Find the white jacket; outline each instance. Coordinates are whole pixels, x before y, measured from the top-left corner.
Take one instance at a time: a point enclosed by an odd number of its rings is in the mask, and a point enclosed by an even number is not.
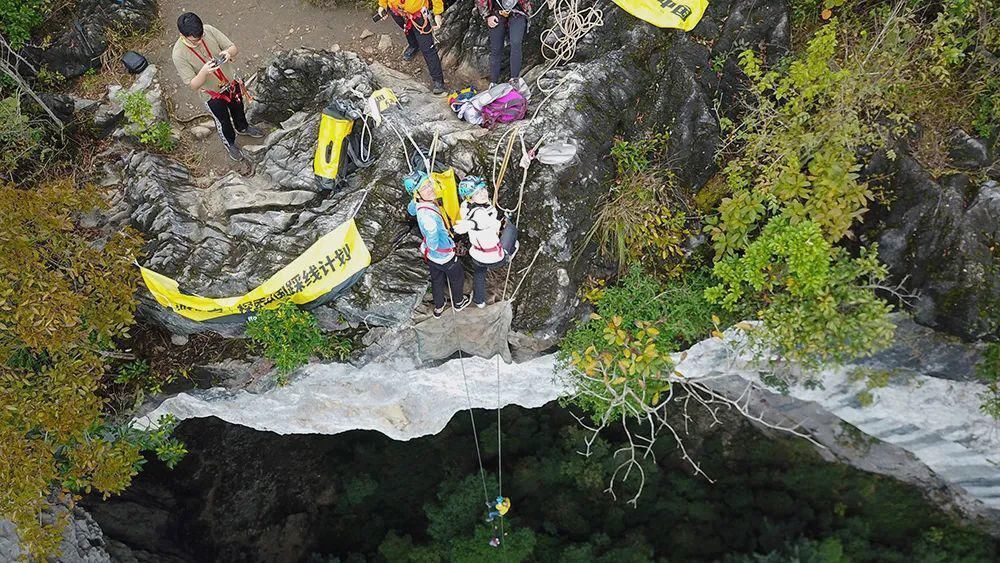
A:
[[[460,220],[455,223],[454,231],[459,234],[468,234],[471,244],[469,255],[475,260],[484,264],[493,264],[499,262],[505,258],[505,252],[500,243],[500,229],[502,224],[495,206],[488,204],[476,204],[465,201],[460,205]]]

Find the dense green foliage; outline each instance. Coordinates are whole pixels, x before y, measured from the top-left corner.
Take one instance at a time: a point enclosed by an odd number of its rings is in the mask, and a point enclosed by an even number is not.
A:
[[[715,482],[694,476],[673,452],[674,444],[666,439],[657,449],[658,469],[647,459],[647,491],[634,509],[604,492],[615,465],[611,455],[616,434],[598,442],[590,459],[577,454],[584,433],[564,409],[553,405],[533,410],[510,407],[503,410],[503,492],[513,503],[504,524],[508,546],[495,550],[487,545],[494,528],[485,522],[484,496],[467,416],[456,416],[441,433],[400,443],[375,432],[354,432],[333,436],[276,436],[214,421],[185,422],[178,431],[196,453],[170,471],[144,471],[137,486],[123,501],[150,499],[152,491],[170,490],[181,497],[164,534],[184,538],[189,550],[204,560],[234,560],[264,544],[271,548],[277,543],[257,530],[288,530],[287,554],[271,551],[275,560],[297,560],[297,548],[326,555],[320,561],[440,562],[472,559],[569,563],[674,562],[715,561],[734,553],[834,552],[838,547],[851,562],[991,562],[998,558],[997,541],[958,527],[909,485],[822,460],[809,445],[769,438],[731,418],[711,430],[695,420],[690,431],[702,438],[692,450]],[[496,425],[479,426],[489,494],[496,495]],[[261,505],[234,510],[248,490],[260,492]],[[237,497],[229,504],[203,502],[208,490],[214,498]],[[494,412],[475,411],[478,422],[494,420]],[[246,483],[249,474],[266,474],[267,481]],[[774,555],[765,561],[789,561]]]
[[[102,238],[76,229],[75,218],[78,211],[101,206],[101,199],[93,189],[79,189],[66,181],[45,184],[28,191],[0,186],[0,238],[4,249],[0,256],[0,483],[0,515],[16,523],[23,546],[31,555],[56,552],[64,521],[46,526],[39,518],[51,493],[99,491],[106,494],[123,491],[142,464],[140,450],[148,446],[175,463],[184,449],[168,437],[169,429],[151,434],[121,428],[104,416],[101,393],[106,369],[105,353],[113,349],[115,340],[125,335],[133,320],[138,275],[132,265],[140,242],[133,232],[124,231]]]
[[[670,389],[665,377],[673,372],[673,363],[669,355],[708,335],[712,329],[712,309],[703,296],[708,277],[696,273],[666,286],[635,266],[615,284],[595,295],[595,314],[569,331],[560,343],[559,358],[563,366],[569,367],[578,391],[572,402],[585,410],[596,420],[616,420],[645,404],[655,406],[660,403],[663,392]]]
[[[894,328],[887,318],[890,307],[874,293],[888,274],[877,260],[875,249],[862,249],[856,258],[837,245],[864,213],[874,194],[867,184],[859,181],[857,155],[862,146],[879,145],[880,137],[870,123],[872,109],[869,78],[848,67],[834,65],[837,43],[837,27],[834,22],[819,29],[802,54],[792,58],[783,68],[765,72],[752,50],[740,54],[740,64],[750,81],[750,107],[738,125],[728,123],[733,148],[723,171],[730,194],[719,204],[719,214],[706,219],[717,256],[713,271],[721,283],[705,293],[709,300],[729,308],[745,305],[747,299],[764,304],[758,314],[764,325],[752,335],[761,344],[783,356],[813,366],[840,362],[875,352],[890,343]]]
[[[278,383],[284,385],[287,381],[287,374],[297,368],[308,363],[310,358],[316,356],[343,361],[349,356],[353,349],[353,341],[348,337],[335,334],[326,336],[318,325],[315,316],[310,312],[302,310],[290,301],[285,301],[276,308],[263,310],[259,312],[248,321],[246,328],[246,335],[260,347],[266,357],[275,362],[278,372]]]
[[[715,263],[714,273],[722,283],[706,290],[706,298],[730,308],[738,307],[748,293],[755,300],[767,300],[768,304],[761,312],[762,328],[750,332],[762,344],[810,367],[847,361],[887,346],[891,341],[894,328],[888,317],[890,307],[872,291],[887,275],[885,268],[877,260],[874,248],[870,252],[863,248],[858,257],[852,258],[844,249],[832,246],[815,223],[807,220],[792,226],[788,219],[779,217],[770,221],[742,255],[730,255]]]
[[[0,0],[0,32],[9,42],[14,49],[19,49],[29,40],[34,29],[44,21],[52,8],[53,0]]]

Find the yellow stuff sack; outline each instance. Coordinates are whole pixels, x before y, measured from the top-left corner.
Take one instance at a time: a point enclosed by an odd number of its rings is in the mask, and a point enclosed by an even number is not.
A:
[[[441,202],[441,209],[449,228],[460,218],[460,204],[457,191],[457,183],[454,169],[450,167],[443,172],[435,172],[431,174],[432,179],[434,183],[436,196]]]
[[[348,137],[353,129],[354,121],[333,107],[328,107],[323,110],[320,122],[317,147],[314,159],[314,172],[316,176],[330,180],[334,183],[339,179],[338,175],[344,166],[344,161],[347,157],[346,146]]]
[[[689,31],[695,27],[701,19],[708,5],[708,0],[613,0],[617,5],[634,16],[662,28],[674,28]]]

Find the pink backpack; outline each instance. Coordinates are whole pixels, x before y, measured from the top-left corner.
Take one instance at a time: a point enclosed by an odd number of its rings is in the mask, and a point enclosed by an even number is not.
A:
[[[482,126],[492,129],[499,124],[508,123],[522,119],[525,115],[527,111],[528,103],[524,96],[515,89],[491,102],[482,109]]]

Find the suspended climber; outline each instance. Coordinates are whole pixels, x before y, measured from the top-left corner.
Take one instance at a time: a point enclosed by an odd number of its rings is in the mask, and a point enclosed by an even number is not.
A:
[[[246,89],[242,81],[234,78],[232,62],[239,50],[227,36],[211,25],[205,25],[197,14],[187,12],[178,17],[177,25],[180,36],[172,49],[172,61],[181,80],[192,89],[207,95],[206,104],[215,121],[219,135],[226,147],[230,158],[235,161],[241,160],[243,155],[236,142],[236,134],[259,138],[265,135],[260,128],[250,125],[247,120],[244,104]]]
[[[444,77],[440,59],[433,35],[442,25],[443,0],[378,0],[379,4],[378,13],[379,18],[384,18],[388,10],[399,27],[403,29],[408,45],[401,57],[407,61],[412,60],[418,51],[422,53],[432,81],[433,94],[440,94],[444,92]]]
[[[462,310],[471,303],[471,296],[464,295],[464,270],[456,254],[455,243],[450,234],[442,214],[436,202],[437,198],[433,183],[426,172],[416,171],[404,176],[403,183],[405,190],[415,198],[408,206],[409,214],[416,217],[422,236],[420,251],[428,265],[434,305],[433,314],[436,319],[444,313],[446,289],[450,288],[451,304],[456,311]]]
[[[531,0],[476,0],[477,7],[489,30],[489,38],[490,54],[489,58],[490,88],[499,82],[505,41],[509,36],[510,50],[510,82],[515,85],[520,77],[522,62],[522,48],[523,40],[529,26],[529,20],[532,9]]]
[[[518,248],[516,227],[511,220],[501,218],[496,207],[491,203],[485,179],[475,176],[467,176],[458,184],[458,194],[462,201],[460,208],[460,219],[455,223],[454,230],[457,234],[467,234],[470,240],[469,256],[474,264],[473,302],[481,309],[486,303],[486,285],[485,280],[487,270],[507,265]]]

